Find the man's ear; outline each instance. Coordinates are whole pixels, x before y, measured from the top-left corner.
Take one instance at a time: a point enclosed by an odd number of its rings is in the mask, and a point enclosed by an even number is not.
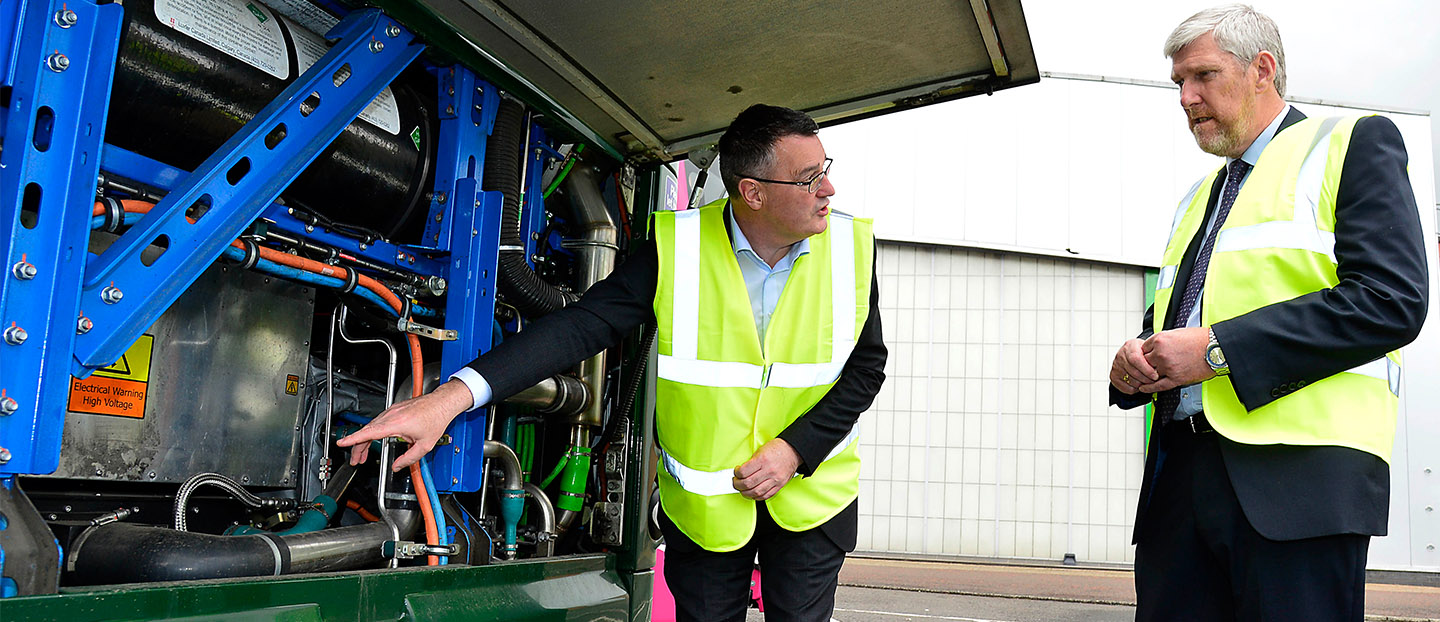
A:
[[[762,184],[752,179],[741,179],[737,185],[744,203],[752,210],[759,210],[763,203],[764,197],[764,190]]]
[[[1278,71],[1278,61],[1271,52],[1262,50],[1257,56],[1254,63],[1257,69],[1257,90],[1263,90],[1261,87],[1268,83],[1273,90],[1275,88],[1274,81]]]

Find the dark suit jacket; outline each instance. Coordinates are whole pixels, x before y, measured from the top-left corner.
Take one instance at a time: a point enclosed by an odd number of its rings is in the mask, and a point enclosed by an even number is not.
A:
[[[1373,360],[1415,339],[1427,312],[1428,278],[1422,229],[1407,172],[1407,154],[1397,127],[1385,117],[1366,117],[1355,126],[1337,192],[1335,246],[1340,282],[1334,287],[1271,305],[1211,326],[1230,363],[1230,378],[1240,402],[1252,411],[1310,383]],[[1220,438],[1220,446],[1226,470],[1247,519],[1260,534],[1273,540],[1293,540],[1333,534],[1385,535],[1389,505],[1389,466],[1377,456],[1350,448],[1243,444]],[[1137,535],[1144,520],[1165,427],[1156,421],[1152,431],[1136,521]],[[1205,232],[1203,226],[1192,240],[1180,264],[1169,313],[1160,325],[1168,330],[1184,322],[1173,316]],[[1149,395],[1126,396],[1111,386],[1111,404],[1131,408],[1149,402]],[[1293,107],[1279,127],[1280,133],[1306,117]],[[1148,337],[1153,329],[1153,306],[1145,315],[1141,337]],[[1218,176],[1206,212],[1214,210],[1224,176]]]
[[[590,288],[578,302],[541,319],[467,365],[487,379],[498,402],[597,353],[616,344],[641,324],[655,322],[653,307],[658,277],[658,257],[653,240],[645,243],[608,277]],[[856,344],[835,385],[811,410],[800,417],[778,435],[795,449],[803,461],[798,472],[806,477],[850,431],[862,412],[868,409],[883,383],[887,350],[882,339],[878,300],[878,282],[872,274],[870,312]],[[848,551],[855,548],[858,517],[857,500],[821,528],[839,546]]]

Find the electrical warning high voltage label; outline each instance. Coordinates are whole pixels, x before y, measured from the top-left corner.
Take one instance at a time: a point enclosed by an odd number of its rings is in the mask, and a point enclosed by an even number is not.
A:
[[[70,412],[140,418],[144,417],[154,336],[146,334],[141,336],[117,362],[93,373],[89,378],[83,379],[72,378],[68,408]]]

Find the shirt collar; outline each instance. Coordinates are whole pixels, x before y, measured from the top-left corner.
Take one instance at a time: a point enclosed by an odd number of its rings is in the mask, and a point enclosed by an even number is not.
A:
[[[1239,159],[1254,167],[1258,162],[1258,158],[1264,149],[1277,133],[1280,125],[1292,107],[1287,104],[1261,133]],[[1226,158],[1227,165],[1235,159]]]
[[[725,212],[733,246],[737,256],[747,253],[759,261],[763,261],[755,251],[739,226],[734,217],[732,205],[727,204]],[[799,257],[810,252],[810,240],[808,237],[791,246],[787,256],[792,262]]]

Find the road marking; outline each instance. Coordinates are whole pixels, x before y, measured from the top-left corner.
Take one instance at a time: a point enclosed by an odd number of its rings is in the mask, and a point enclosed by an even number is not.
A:
[[[963,622],[1011,622],[1013,621],[996,620],[964,617],[942,616],[923,614],[850,609],[836,608],[835,612],[859,613],[866,614],[902,617],[931,619],[938,620],[947,620]]]

